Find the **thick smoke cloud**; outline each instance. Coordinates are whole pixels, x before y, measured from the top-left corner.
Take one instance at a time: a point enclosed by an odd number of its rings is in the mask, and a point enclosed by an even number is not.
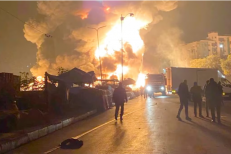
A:
[[[143,36],[141,33],[141,35],[145,43],[146,51],[145,49],[144,60],[144,70],[145,72],[154,73],[162,72],[164,68],[169,67],[186,67],[190,64],[187,63],[190,61],[188,52],[185,48],[185,44],[181,40],[182,31],[176,27],[172,27],[167,25],[163,26],[162,24],[157,24],[151,29],[150,29],[148,33],[144,32]]]
[[[37,3],[39,16],[28,21],[24,28],[25,38],[29,41],[36,44],[38,49],[37,56],[37,64],[30,70],[34,76],[43,75],[45,71],[53,74],[57,74],[57,68],[62,67],[68,69],[75,67],[77,67],[86,71],[94,71],[99,75],[99,62],[98,57],[95,57],[95,51],[97,48],[97,42],[96,31],[95,31],[86,27],[99,27],[104,25],[108,25],[99,31],[100,36],[98,40],[102,41],[111,28],[118,22],[121,14],[124,15],[129,12],[133,12],[136,19],[141,19],[146,21],[147,25],[140,30],[140,34],[144,41],[144,46],[139,52],[134,53],[131,45],[125,42],[124,61],[125,65],[131,66],[128,75],[131,77],[136,78],[139,72],[142,59],[142,53],[145,51],[146,66],[150,66],[151,69],[155,63],[159,65],[168,65],[164,63],[171,63],[175,65],[179,65],[174,61],[173,63],[174,55],[178,54],[182,50],[180,44],[182,43],[178,41],[180,32],[173,29],[170,29],[162,34],[157,34],[153,28],[153,26],[164,18],[158,13],[161,11],[170,11],[178,7],[176,2],[163,1],[153,2],[149,1],[129,2],[113,2],[111,1],[103,2],[46,2],[42,1]],[[104,71],[111,72],[115,71],[117,64],[121,63],[121,55],[120,51],[116,51],[114,55],[101,58]],[[43,34],[48,34],[53,37],[47,37]],[[154,55],[158,55],[165,58],[160,58]],[[109,6],[111,10],[106,10]],[[168,54],[167,50],[173,54]]]

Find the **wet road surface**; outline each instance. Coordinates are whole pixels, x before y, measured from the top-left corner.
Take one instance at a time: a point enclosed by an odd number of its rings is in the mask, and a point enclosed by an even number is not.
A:
[[[54,133],[22,146],[8,153],[11,154],[40,154],[44,153],[55,154],[123,154],[131,154],[135,153],[144,154],[223,154],[231,154],[231,105],[225,105],[225,112],[221,113],[223,126],[215,123],[211,123],[211,119],[207,118],[199,118],[193,117],[193,109],[191,104],[189,107],[189,115],[192,119],[192,121],[185,120],[184,110],[182,110],[181,117],[183,121],[178,121],[176,116],[179,106],[179,99],[175,96],[160,96],[154,99],[148,98],[146,100],[140,97],[130,100],[125,106],[125,115],[123,121],[118,120],[117,123],[114,119],[114,108],[102,113],[79,122],[55,132]],[[83,141],[83,146],[79,149],[64,149],[56,148],[62,141],[72,137],[80,137],[79,139]],[[203,108],[203,113],[205,116],[205,111]]]

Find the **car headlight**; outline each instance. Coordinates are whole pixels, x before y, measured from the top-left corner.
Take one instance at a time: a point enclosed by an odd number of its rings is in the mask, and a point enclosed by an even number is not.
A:
[[[152,90],[151,86],[147,86],[146,88],[149,92],[150,91]]]
[[[160,89],[163,90],[164,90],[164,89],[163,85]]]

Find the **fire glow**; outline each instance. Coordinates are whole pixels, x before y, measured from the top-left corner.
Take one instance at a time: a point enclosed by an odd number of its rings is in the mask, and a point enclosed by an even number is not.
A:
[[[136,82],[136,88],[144,87],[145,85],[145,74],[141,73],[138,75],[138,78]]]
[[[23,91],[42,91],[44,87],[45,84],[44,83],[45,79],[41,76],[37,76],[34,80],[35,81],[28,84],[28,88],[22,89],[20,90]]]
[[[148,23],[148,21],[139,20],[134,17],[129,17],[129,16],[123,21],[122,30],[122,34],[121,31],[121,20],[117,21],[116,25],[112,27],[110,31],[106,33],[106,37],[105,38],[100,45],[100,46],[99,50],[98,47],[95,52],[95,56],[96,58],[103,57],[115,57],[115,51],[121,51],[121,36],[123,39],[123,44],[127,43],[131,46],[132,50],[135,55],[142,55],[138,52],[144,47],[144,43],[140,36],[139,31],[141,29],[145,27]],[[117,64],[117,69],[113,72],[107,72],[109,78],[113,75],[118,76],[116,77],[121,80],[122,68],[121,64]],[[145,82],[144,74],[139,74],[138,77],[137,84],[136,82],[136,87],[144,86]],[[125,75],[129,73],[132,73],[129,68],[134,66],[123,65],[123,74]]]
[[[137,53],[144,45],[143,41],[141,38],[139,34],[139,30],[147,25],[147,22],[141,21],[142,20],[137,20],[133,17],[127,17],[123,22],[122,34],[123,42],[124,43],[129,43],[132,47],[134,53]],[[102,44],[100,44],[100,51],[97,49],[96,48],[95,55],[97,57],[106,57],[110,55],[114,55],[115,53],[115,51],[120,51],[121,49],[121,24],[119,20],[116,25],[106,34],[106,38],[104,39]]]

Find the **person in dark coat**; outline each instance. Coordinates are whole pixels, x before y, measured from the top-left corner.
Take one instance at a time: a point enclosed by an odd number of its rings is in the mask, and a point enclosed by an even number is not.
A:
[[[144,89],[144,97],[146,100],[147,96],[147,92],[148,94],[146,87]]]
[[[181,120],[180,116],[181,110],[182,112],[183,107],[185,107],[185,112],[186,118],[187,120],[191,120],[191,118],[189,118],[188,113],[188,101],[190,97],[190,95],[188,89],[187,80],[183,80],[185,81],[179,85],[178,94],[180,98],[180,108],[179,108],[177,117],[180,121]]]
[[[209,108],[208,94],[207,87],[209,83],[209,80],[207,80],[205,85],[204,88],[204,93],[206,100],[205,104],[206,102],[206,117],[209,117],[209,110],[210,106]]]
[[[220,90],[219,85],[215,82],[213,78],[211,78],[209,83],[206,89],[207,89],[208,97],[209,104],[211,109],[212,121],[212,122],[216,122],[215,117],[215,109],[217,113],[217,119],[219,124],[220,122],[220,111],[221,103],[219,102],[221,93]]]
[[[222,105],[223,103],[223,96],[222,98],[223,94],[223,88],[220,81],[218,83],[219,92],[220,96],[219,94],[220,98],[219,96],[219,101]]]
[[[199,107],[199,116],[202,117],[203,117],[202,112],[202,96],[201,96],[203,91],[202,91],[201,87],[197,85],[197,82],[194,82],[194,86],[190,89],[190,93],[192,94],[192,99],[194,103],[194,114],[196,118],[197,116],[197,104]]]
[[[123,120],[122,116],[123,118],[124,108],[124,102],[127,102],[128,101],[127,98],[126,92],[122,85],[122,83],[120,82],[118,87],[114,90],[113,96],[113,100],[114,100],[116,106],[115,115],[115,120],[117,120],[119,109],[121,106],[120,116],[120,120]]]

